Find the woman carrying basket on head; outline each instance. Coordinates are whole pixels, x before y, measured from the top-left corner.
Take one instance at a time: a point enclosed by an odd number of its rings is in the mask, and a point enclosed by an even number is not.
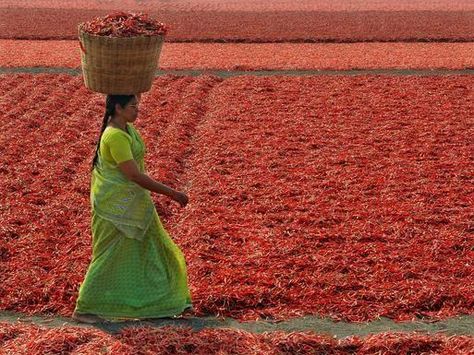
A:
[[[107,95],[106,108],[101,132],[92,166],[91,193],[92,221],[92,258],[84,280],[80,287],[73,318],[78,321],[90,323],[115,320],[172,317],[181,314],[187,309],[192,309],[191,295],[187,283],[187,273],[185,259],[181,251],[168,235],[161,222],[150,195],[150,191],[166,195],[179,203],[183,208],[188,202],[188,198],[184,193],[176,191],[152,179],[146,174],[144,164],[145,145],[132,123],[137,119],[139,95]]]

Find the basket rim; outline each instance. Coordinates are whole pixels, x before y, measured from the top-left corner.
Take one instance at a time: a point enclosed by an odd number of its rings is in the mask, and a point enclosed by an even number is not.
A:
[[[116,40],[120,39],[121,41],[126,40],[132,40],[140,38],[157,38],[164,39],[166,35],[140,35],[134,36],[120,37],[104,36],[91,34],[83,30],[82,25],[85,23],[80,23],[78,26],[79,33],[79,37],[82,36],[86,36],[92,38],[99,38],[109,40]]]

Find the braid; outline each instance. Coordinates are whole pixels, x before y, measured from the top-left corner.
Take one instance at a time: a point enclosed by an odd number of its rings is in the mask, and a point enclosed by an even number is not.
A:
[[[98,158],[98,154],[100,147],[100,143],[102,135],[106,128],[108,124],[110,118],[113,114],[114,108],[112,100],[109,94],[106,99],[106,107],[103,119],[103,121],[98,141],[96,147],[95,155],[93,159],[92,166],[92,170],[91,168],[92,171],[97,163]]]

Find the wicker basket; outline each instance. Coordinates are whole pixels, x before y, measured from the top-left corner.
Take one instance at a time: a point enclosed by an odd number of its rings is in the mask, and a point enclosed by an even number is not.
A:
[[[81,25],[78,26],[81,51],[81,60],[85,86],[93,91],[108,94],[134,94],[149,91],[152,85],[165,36],[110,37],[91,35],[81,30]]]

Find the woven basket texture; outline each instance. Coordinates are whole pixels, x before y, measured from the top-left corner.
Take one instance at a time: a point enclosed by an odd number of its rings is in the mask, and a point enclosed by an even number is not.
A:
[[[79,25],[79,36],[81,51],[81,62],[85,86],[93,91],[106,94],[125,95],[145,92],[150,90],[153,82],[165,36],[110,37],[91,35],[81,30]]]

